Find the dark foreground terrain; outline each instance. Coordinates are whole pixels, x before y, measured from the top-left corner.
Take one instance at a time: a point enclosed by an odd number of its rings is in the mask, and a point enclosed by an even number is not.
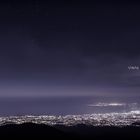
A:
[[[119,128],[117,127],[97,127],[82,125],[73,126],[69,127],[63,126],[53,126],[53,127],[45,125],[39,124],[26,123],[26,124],[17,125],[13,124],[3,125],[5,126],[0,126],[0,138],[7,138],[7,137],[11,139],[12,138],[16,139],[29,138],[46,139],[84,139],[89,140],[87,139],[98,140],[102,140],[107,139],[114,140],[129,139],[136,140],[136,139],[140,140],[140,127],[132,126]]]

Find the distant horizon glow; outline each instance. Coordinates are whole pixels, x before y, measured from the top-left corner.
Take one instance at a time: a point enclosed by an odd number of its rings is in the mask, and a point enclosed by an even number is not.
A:
[[[115,106],[126,106],[126,103],[102,103],[100,102],[96,104],[91,104],[87,105],[92,107],[93,106],[102,107]]]

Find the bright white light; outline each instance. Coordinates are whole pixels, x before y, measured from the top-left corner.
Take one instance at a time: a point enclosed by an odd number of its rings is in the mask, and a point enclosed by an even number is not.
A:
[[[132,111],[129,113],[136,114],[140,114],[140,111],[138,110],[134,111]]]
[[[134,123],[136,123],[140,122],[140,110],[135,110],[137,111],[132,111],[124,113],[113,113],[95,114],[91,114],[75,115],[57,116],[50,116],[46,115],[40,116],[27,116],[29,115],[23,116],[18,116],[4,117],[0,117],[0,125],[4,125],[8,123],[9,122],[15,124],[20,124],[30,122],[39,124],[54,125],[59,124],[69,126],[80,124],[86,124],[96,126],[120,126],[137,125]]]
[[[95,104],[91,104],[87,105],[93,107],[91,106],[100,107],[115,106],[126,106],[126,104],[124,103],[99,103]]]

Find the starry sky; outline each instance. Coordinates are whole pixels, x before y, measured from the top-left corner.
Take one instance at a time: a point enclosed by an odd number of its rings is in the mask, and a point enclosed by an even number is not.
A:
[[[79,96],[93,95],[114,96],[123,96],[140,95],[140,69],[128,69],[129,66],[140,67],[140,4],[138,3],[123,2],[105,3],[100,2],[90,3],[77,3],[59,2],[41,1],[37,0],[33,1],[26,1],[6,1],[0,3],[0,96],[56,96],[63,95],[68,96],[72,95]]]

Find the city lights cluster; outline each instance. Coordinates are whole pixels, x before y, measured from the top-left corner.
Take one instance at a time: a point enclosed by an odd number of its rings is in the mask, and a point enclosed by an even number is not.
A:
[[[0,125],[15,124],[29,123],[44,124],[53,126],[54,125],[61,125],[72,126],[80,124],[96,126],[126,126],[133,125],[140,126],[140,111],[129,111],[131,112],[121,113],[114,113],[96,114],[91,114],[75,115],[57,116],[46,115],[36,116],[29,115],[23,116],[16,116],[4,117],[0,117]]]

